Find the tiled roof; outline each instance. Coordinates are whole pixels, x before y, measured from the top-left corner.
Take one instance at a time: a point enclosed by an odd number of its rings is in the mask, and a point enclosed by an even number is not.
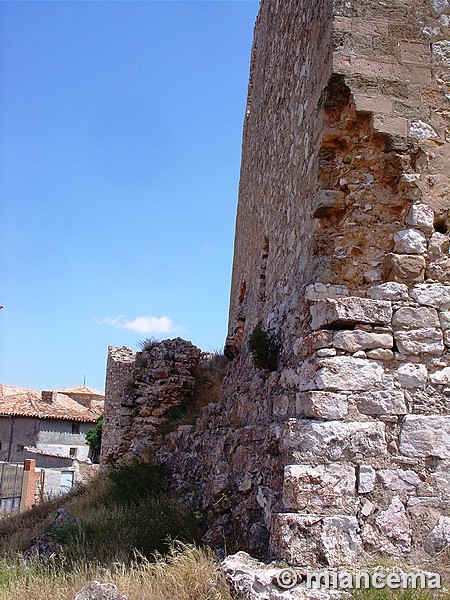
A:
[[[104,393],[98,390],[89,387],[84,385],[79,386],[64,388],[59,388],[57,391],[61,393],[69,394],[86,395],[94,395],[104,397]]]
[[[40,450],[35,447],[29,446],[24,447],[25,452],[29,454],[47,457],[65,459],[69,461],[73,462],[77,461],[79,463],[83,463],[91,465],[92,463],[90,459],[82,460],[76,457],[71,457],[66,455]]]
[[[103,401],[92,402],[92,406],[88,407],[73,399],[66,394],[58,392],[54,392],[52,402],[42,401],[41,392],[25,388],[0,384],[0,416],[16,416],[31,417],[45,419],[56,419],[86,422],[95,422],[103,411]]]

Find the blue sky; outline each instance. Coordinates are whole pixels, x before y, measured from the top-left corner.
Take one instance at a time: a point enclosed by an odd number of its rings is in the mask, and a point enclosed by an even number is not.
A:
[[[0,312],[0,383],[43,389],[83,384],[103,389],[108,345],[137,347],[137,341],[153,336],[162,339],[179,335],[207,350],[223,347],[226,332],[242,135],[253,28],[258,8],[258,1],[169,1],[156,2],[0,2],[0,303],[5,307]]]

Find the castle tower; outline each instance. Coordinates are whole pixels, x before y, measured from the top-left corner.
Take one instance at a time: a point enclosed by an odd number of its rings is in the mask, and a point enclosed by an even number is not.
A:
[[[265,453],[270,474],[259,474],[254,460],[247,460],[257,502],[264,513],[272,554],[290,561],[336,565],[356,560],[364,550],[412,557],[424,551],[432,555],[450,543],[448,502],[450,493],[450,102],[450,42],[445,38],[450,20],[450,5],[446,0],[336,1],[263,0],[256,25],[245,123],[231,295],[227,353],[233,359],[225,393],[226,420],[242,433],[259,431],[260,452]],[[258,322],[280,349],[275,371],[255,368],[248,342]]]

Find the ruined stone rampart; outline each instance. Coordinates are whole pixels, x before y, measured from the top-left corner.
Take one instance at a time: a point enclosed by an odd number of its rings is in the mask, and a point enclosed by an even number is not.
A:
[[[450,19],[450,5],[446,0],[336,1],[309,2],[264,0],[256,24],[245,125],[226,354],[232,359],[220,403],[205,408],[197,424],[167,435],[158,457],[175,471],[179,487],[196,488],[212,523],[208,540],[219,545],[226,536],[254,552],[265,552],[299,564],[323,563],[333,566],[360,560],[366,552],[381,552],[417,560],[449,546],[450,446],[450,271],[449,242],[450,214],[450,42],[445,39]],[[279,343],[278,367],[272,371],[256,369],[247,343],[258,322]]]

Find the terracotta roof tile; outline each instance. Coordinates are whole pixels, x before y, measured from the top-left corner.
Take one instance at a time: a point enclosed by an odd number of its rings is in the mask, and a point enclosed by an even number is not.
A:
[[[83,394],[90,395],[95,395],[99,396],[104,397],[104,392],[89,387],[84,385],[71,387],[63,388],[58,388],[57,391],[62,393],[71,394],[75,394],[79,395]]]
[[[90,407],[84,405],[69,396],[69,395],[55,391],[51,402],[43,401],[39,391],[19,387],[0,384],[0,416],[18,416],[88,422],[95,422],[103,411],[104,401],[93,401]],[[79,392],[71,392],[78,394]]]

